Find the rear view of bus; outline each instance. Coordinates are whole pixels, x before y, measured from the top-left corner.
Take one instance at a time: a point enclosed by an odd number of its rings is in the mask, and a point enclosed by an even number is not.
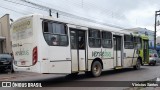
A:
[[[24,17],[14,22],[11,26],[11,33],[12,47],[14,58],[13,67],[14,65],[14,70],[17,71],[30,71],[32,66],[34,66],[37,62],[38,58],[37,53],[38,53],[37,51],[37,47],[35,43],[34,38],[35,36],[33,34],[33,16],[29,15],[31,16]]]

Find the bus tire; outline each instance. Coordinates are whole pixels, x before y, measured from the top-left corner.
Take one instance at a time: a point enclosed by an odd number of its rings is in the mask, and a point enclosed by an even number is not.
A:
[[[94,61],[91,67],[91,72],[92,76],[97,77],[101,75],[102,70],[102,66],[100,62],[98,61]]]
[[[139,70],[141,65],[140,60],[138,59],[135,66],[132,67],[136,70]]]

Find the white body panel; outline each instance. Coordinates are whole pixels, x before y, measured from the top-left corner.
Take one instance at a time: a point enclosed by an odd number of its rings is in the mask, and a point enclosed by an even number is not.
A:
[[[127,67],[132,66],[136,64],[137,58],[136,54],[134,55],[135,58],[131,58],[133,57],[134,50],[132,49],[124,49],[124,55],[125,53],[124,60],[124,67]],[[136,50],[135,52],[136,53]]]
[[[86,61],[85,50],[79,50],[79,70],[82,71],[86,70]]]
[[[122,66],[122,61],[121,54],[122,52],[121,51],[117,51],[117,64],[118,62],[117,66]]]
[[[113,68],[114,68],[114,58],[113,47],[111,48],[102,48],[102,52],[104,52],[103,56],[102,57],[102,61],[104,65],[102,66],[104,66],[103,69],[106,70]]]
[[[49,67],[51,67],[47,70],[49,70],[49,73],[71,73],[71,61],[63,61],[61,62],[50,62]]]
[[[77,58],[78,58],[77,50],[71,50],[72,56],[71,54],[72,58],[72,71],[74,72],[78,71],[78,62]]]

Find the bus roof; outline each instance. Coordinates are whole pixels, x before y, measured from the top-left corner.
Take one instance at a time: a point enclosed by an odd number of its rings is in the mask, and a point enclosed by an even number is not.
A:
[[[13,22],[16,22],[22,19],[29,17],[38,16],[42,18],[40,19],[52,20],[60,22],[64,22],[64,23],[78,26],[90,28],[104,30],[110,31],[115,33],[126,34],[133,34],[133,33],[129,31],[129,32],[121,28],[114,27],[100,24],[95,23],[82,20],[78,19],[70,18],[66,19],[68,18],[60,18],[62,17],[58,18],[49,16],[47,16],[40,14],[34,13],[36,14],[32,14],[26,15],[20,18]]]

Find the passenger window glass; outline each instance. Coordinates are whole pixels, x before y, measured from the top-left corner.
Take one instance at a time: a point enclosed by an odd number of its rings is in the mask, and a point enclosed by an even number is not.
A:
[[[44,22],[43,23],[43,27],[44,31],[43,29],[44,33],[44,37],[48,45],[53,46],[67,46],[68,45],[68,41],[67,30],[65,24],[61,24],[52,22],[46,22],[48,21]]]
[[[79,45],[79,49],[85,49],[85,32],[84,31],[80,31],[78,32],[79,34],[78,40],[79,39],[78,41]]]
[[[61,35],[60,38],[60,46],[65,46],[69,43],[67,43],[68,39],[67,41],[67,36],[65,35]]]
[[[49,32],[48,29],[48,24],[49,23],[45,22],[42,24],[44,25],[43,30],[45,32]]]
[[[63,24],[53,23],[52,22],[53,32],[55,34],[66,34],[64,25]]]
[[[100,31],[98,30],[93,29],[89,29],[89,46],[92,47],[101,47],[101,40]]]
[[[136,36],[134,38],[134,42],[135,48],[136,48],[140,49],[141,47],[141,41],[140,37]]]
[[[77,43],[76,38],[76,32],[74,31],[69,32],[71,33],[71,37],[70,35],[71,41],[71,49],[77,49],[77,46],[76,41]]]
[[[133,49],[134,48],[133,41],[133,36],[129,35],[124,35],[124,48],[127,49]]]
[[[105,48],[112,48],[112,33],[110,32],[102,31],[102,46]]]

